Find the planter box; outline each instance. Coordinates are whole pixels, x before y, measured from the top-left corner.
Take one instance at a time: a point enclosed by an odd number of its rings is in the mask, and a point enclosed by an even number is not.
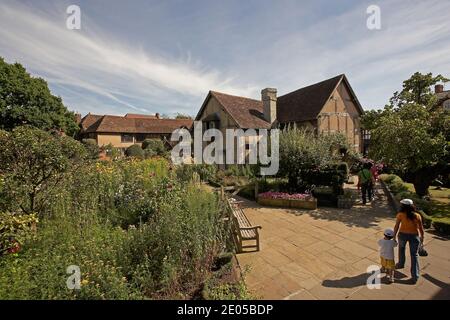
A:
[[[313,198],[308,200],[298,199],[276,199],[264,198],[258,197],[258,202],[260,205],[276,207],[294,208],[301,209],[306,209],[313,210],[317,209],[317,199]]]

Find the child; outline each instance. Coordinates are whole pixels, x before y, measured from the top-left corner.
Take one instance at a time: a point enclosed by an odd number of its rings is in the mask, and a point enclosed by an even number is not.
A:
[[[389,282],[394,283],[394,272],[395,268],[394,253],[394,249],[397,245],[397,242],[393,239],[394,235],[394,230],[390,229],[386,229],[384,232],[384,238],[379,240],[378,244],[380,247],[380,253],[381,263],[382,267],[386,272]]]

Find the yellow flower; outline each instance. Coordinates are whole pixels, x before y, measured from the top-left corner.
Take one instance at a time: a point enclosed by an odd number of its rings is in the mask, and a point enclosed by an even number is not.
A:
[[[89,281],[85,279],[81,281],[81,285],[85,285],[89,284]]]

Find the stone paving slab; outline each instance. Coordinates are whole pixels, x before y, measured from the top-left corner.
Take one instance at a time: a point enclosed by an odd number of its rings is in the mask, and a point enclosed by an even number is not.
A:
[[[382,279],[381,289],[370,289],[365,285],[369,275],[366,272],[368,266],[380,263],[377,241],[382,238],[383,230],[388,227],[394,228],[395,216],[388,205],[386,198],[381,188],[376,188],[374,201],[369,206],[356,205],[350,210],[330,208],[321,208],[312,211],[262,207],[253,202],[242,199],[245,213],[253,224],[262,226],[260,237],[261,250],[257,252],[242,253],[237,255],[247,286],[256,298],[267,299],[315,300],[320,299],[347,299],[351,300],[384,299],[392,300],[407,299],[450,299],[450,240],[427,231],[425,244],[430,256],[420,258],[421,277],[415,286],[409,280],[409,256],[404,269],[396,271],[396,283],[388,284]]]

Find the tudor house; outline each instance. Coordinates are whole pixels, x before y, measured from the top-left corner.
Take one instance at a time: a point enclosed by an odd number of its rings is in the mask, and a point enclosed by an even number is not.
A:
[[[90,113],[79,120],[80,130],[80,139],[88,138],[95,139],[100,147],[110,144],[123,151],[128,147],[134,144],[140,144],[146,139],[160,139],[170,145],[170,136],[175,129],[184,128],[188,129],[192,126],[193,120],[187,119],[161,119],[158,114],[152,115],[126,114],[125,116],[103,115],[95,115]]]
[[[258,129],[283,128],[291,124],[311,129],[318,133],[331,133],[342,132],[356,151],[362,152],[363,148],[360,125],[360,120],[363,110],[345,75],[343,74],[333,78],[305,87],[284,95],[277,97],[277,90],[273,88],[266,88],[261,91],[261,100],[257,100],[213,91],[209,92],[198,113],[195,120],[203,122],[203,129],[216,128],[222,131],[225,141],[225,132],[226,128]]]

